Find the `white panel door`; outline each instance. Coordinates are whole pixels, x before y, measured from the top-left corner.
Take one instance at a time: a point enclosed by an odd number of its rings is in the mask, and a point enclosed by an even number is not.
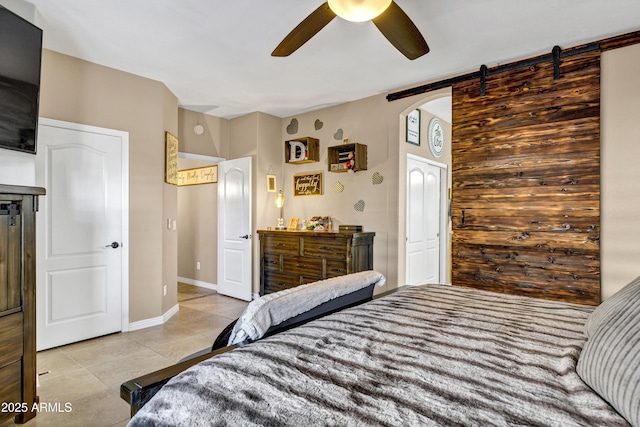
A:
[[[218,168],[218,293],[247,301],[251,301],[252,287],[252,229],[251,206],[251,157],[219,162]]]
[[[123,237],[123,200],[126,196],[123,186],[123,139],[128,138],[127,133],[77,125],[41,121],[38,133],[37,184],[46,188],[47,194],[41,200],[39,219],[37,302],[37,349],[41,350],[107,334],[122,331]]]
[[[409,157],[407,161],[407,216],[406,257],[407,261],[406,284],[413,285],[431,283],[440,283],[440,253],[441,205],[441,168],[414,157]]]

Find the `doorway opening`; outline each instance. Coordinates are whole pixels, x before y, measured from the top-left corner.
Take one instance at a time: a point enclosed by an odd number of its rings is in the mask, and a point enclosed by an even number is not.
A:
[[[451,199],[451,145],[452,123],[451,87],[431,92],[400,114],[400,161],[398,235],[398,284],[414,285],[429,283],[451,283],[451,225],[449,208]]]

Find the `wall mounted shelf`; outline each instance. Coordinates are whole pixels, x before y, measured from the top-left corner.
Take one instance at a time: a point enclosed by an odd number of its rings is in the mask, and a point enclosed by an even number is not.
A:
[[[356,143],[350,143],[331,147],[328,147],[328,170],[331,172],[342,172],[367,170],[367,145]]]
[[[285,159],[286,163],[299,164],[317,162],[320,160],[320,147],[319,140],[311,137],[304,137],[286,141],[285,142]]]

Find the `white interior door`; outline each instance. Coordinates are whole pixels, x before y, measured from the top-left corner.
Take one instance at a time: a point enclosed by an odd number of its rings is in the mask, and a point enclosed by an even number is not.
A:
[[[442,226],[441,174],[442,170],[439,166],[429,163],[425,159],[409,156],[407,160],[407,215],[406,258],[407,262],[406,283],[412,285],[440,282],[440,237]]]
[[[128,195],[124,187],[126,169],[123,163],[123,151],[127,147],[128,133],[42,119],[38,131],[37,184],[46,188],[48,194],[41,201],[38,227],[37,334],[37,349],[41,350],[123,330],[123,266],[125,262],[123,247],[125,221],[123,213]]]
[[[251,301],[252,287],[252,228],[251,205],[251,157],[223,161],[218,164],[218,293],[247,301]]]

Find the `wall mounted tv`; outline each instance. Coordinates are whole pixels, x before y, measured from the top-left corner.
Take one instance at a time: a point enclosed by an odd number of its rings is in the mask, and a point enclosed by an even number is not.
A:
[[[35,154],[36,150],[41,61],[42,49],[42,30],[0,5],[0,148],[22,151]]]

